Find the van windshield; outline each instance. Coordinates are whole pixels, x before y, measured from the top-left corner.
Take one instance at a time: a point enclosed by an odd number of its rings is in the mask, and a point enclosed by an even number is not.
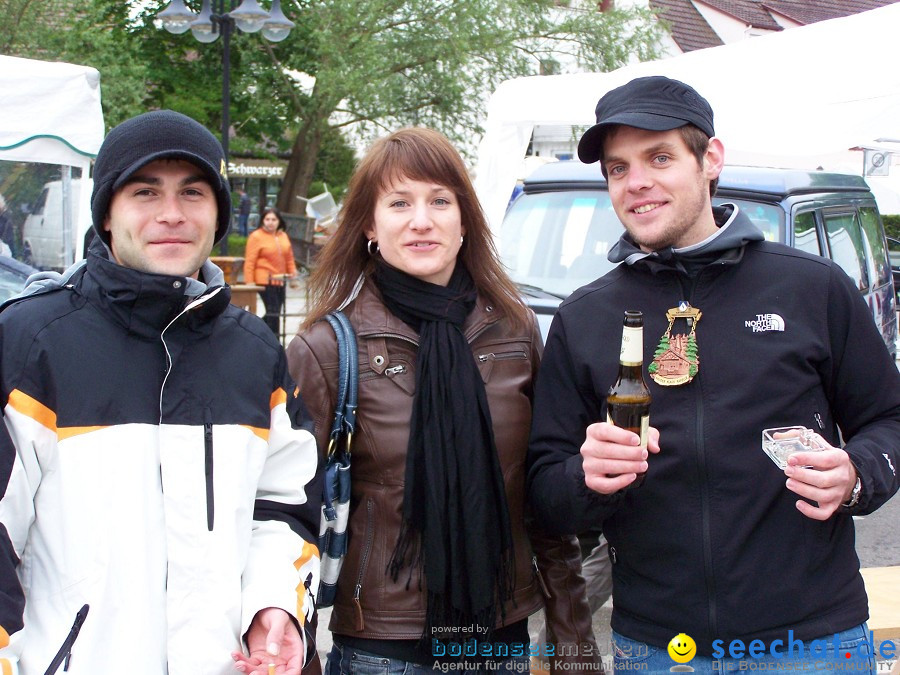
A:
[[[499,241],[500,254],[513,281],[520,285],[539,289],[564,298],[579,287],[589,283],[603,275],[615,266],[607,258],[610,249],[623,233],[623,228],[612,207],[607,190],[568,190],[521,195],[510,207],[501,226]],[[721,197],[714,200],[717,205],[723,202],[736,203],[763,232],[766,240],[784,242],[784,213],[779,207],[759,202]]]
[[[577,288],[601,276],[615,266],[607,260],[609,250],[622,234],[623,229],[613,209],[607,191],[578,190],[523,195],[512,204],[503,221],[499,238],[500,254],[514,282],[541,289],[564,298]]]

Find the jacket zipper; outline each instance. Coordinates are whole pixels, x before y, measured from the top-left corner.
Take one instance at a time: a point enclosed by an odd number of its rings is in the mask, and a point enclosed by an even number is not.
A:
[[[373,518],[374,503],[371,498],[367,498],[366,507],[366,542],[361,561],[353,596],[356,612],[356,631],[363,631],[365,628],[364,618],[360,598],[361,593],[363,576],[366,569],[369,555],[372,547],[374,535]]]
[[[419,344],[417,340],[397,333],[383,332],[379,333],[360,335],[359,339],[380,338],[395,338],[409,343],[414,345],[418,348]],[[490,322],[483,325],[470,336],[466,337],[467,343],[471,344],[476,339],[489,328],[494,325],[495,322]]]
[[[824,423],[820,413],[816,412],[815,411],[814,416],[814,417],[818,425],[821,432],[825,431]]]
[[[389,377],[406,372],[406,366],[402,364],[389,368],[387,368],[381,373],[372,370],[368,370],[365,372],[359,374],[359,382],[362,382],[379,378],[385,375]]]
[[[209,531],[213,531],[214,523],[213,459],[213,443],[212,418],[210,408],[204,408],[204,453],[207,517],[207,526]],[[166,331],[183,316],[196,307],[200,306],[220,292],[223,287],[218,287],[212,291],[189,302],[163,329],[160,334],[160,339],[166,355],[166,369],[159,393],[159,425],[163,424],[163,397],[168,378],[171,373],[173,362],[166,340]],[[162,481],[162,469],[160,465],[160,477]]]
[[[519,351],[481,354],[477,356],[478,361],[483,363],[492,360],[520,359],[528,357],[523,349]]]
[[[208,531],[212,532],[214,525],[214,502],[213,463],[213,432],[212,417],[210,409],[208,407],[204,409],[204,438],[205,460],[206,507],[207,521]]]
[[[552,595],[547,586],[540,571],[538,564],[536,555],[532,555],[532,565],[534,572],[534,574],[546,599],[551,599]]]
[[[703,431],[704,409],[701,383],[698,379],[696,386],[697,412],[695,425],[697,442],[698,479],[700,490],[704,565],[708,598],[708,620],[711,635],[718,635],[717,620],[716,585],[713,573],[713,561],[711,535],[711,523],[709,497],[709,489],[704,477],[706,473],[705,442]],[[687,297],[688,302],[692,301],[701,276],[709,267],[700,270],[691,281],[689,293]],[[679,274],[679,286],[684,293]]]
[[[395,333],[375,333],[358,336],[363,340],[373,338],[395,338],[409,343],[417,347],[419,342],[409,337]]]

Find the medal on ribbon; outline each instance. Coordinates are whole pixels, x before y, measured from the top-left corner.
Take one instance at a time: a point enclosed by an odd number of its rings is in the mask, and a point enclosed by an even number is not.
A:
[[[659,342],[652,362],[647,369],[652,379],[661,386],[676,386],[690,383],[699,371],[699,361],[696,337],[696,327],[702,315],[701,311],[693,307],[686,301],[681,301],[678,307],[670,309],[666,312],[668,325]],[[677,331],[673,335],[673,328]]]

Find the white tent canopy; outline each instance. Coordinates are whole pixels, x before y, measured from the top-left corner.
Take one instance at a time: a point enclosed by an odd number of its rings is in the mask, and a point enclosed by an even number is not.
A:
[[[725,145],[727,162],[776,166],[807,166],[818,157],[839,155],[856,146],[900,151],[900,70],[896,66],[896,42],[900,33],[900,2],[879,9],[657,61],[639,63],[611,72],[517,78],[502,83],[491,98],[474,182],[492,226],[499,226],[535,124],[592,125],[596,101],[607,91],[640,76],[664,75],[689,83],[709,100],[715,112],[716,132]]]
[[[91,160],[97,153],[104,137],[104,127],[100,98],[100,74],[95,68],[57,62],[46,62],[0,55],[0,134],[0,161],[49,164],[80,168],[82,176],[87,177]],[[80,257],[80,236],[90,223],[89,214],[90,182],[85,180],[80,181],[80,192],[75,199],[68,193],[71,170],[62,172],[63,196],[61,205],[62,237],[61,242],[63,259],[67,265]],[[74,213],[76,203],[83,206],[79,213]]]
[[[0,160],[36,162],[77,166],[87,169],[91,158],[95,156],[103,140],[104,130],[100,101],[99,72],[93,68],[63,63],[51,63],[0,55],[0,86],[4,94],[0,100]]]

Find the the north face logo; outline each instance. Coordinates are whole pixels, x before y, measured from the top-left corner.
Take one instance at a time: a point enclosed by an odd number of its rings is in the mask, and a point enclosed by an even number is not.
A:
[[[750,328],[755,332],[778,331],[784,332],[785,328],[785,323],[783,318],[777,314],[757,314],[755,320],[749,320],[745,321],[745,327]]]

